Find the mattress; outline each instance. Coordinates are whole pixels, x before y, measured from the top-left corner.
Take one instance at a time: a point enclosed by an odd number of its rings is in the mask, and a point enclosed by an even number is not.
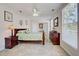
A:
[[[18,33],[17,36],[18,36],[18,40],[42,40],[42,33],[41,32],[37,33],[25,33],[21,32],[23,33]]]

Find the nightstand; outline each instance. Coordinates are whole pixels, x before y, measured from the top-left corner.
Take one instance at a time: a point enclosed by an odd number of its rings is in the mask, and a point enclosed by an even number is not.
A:
[[[14,46],[18,44],[18,36],[9,36],[11,37],[6,37],[5,40],[5,48],[9,48],[10,49],[14,47]]]
[[[51,41],[54,45],[60,45],[60,33],[59,33],[56,31],[51,31],[49,37]]]

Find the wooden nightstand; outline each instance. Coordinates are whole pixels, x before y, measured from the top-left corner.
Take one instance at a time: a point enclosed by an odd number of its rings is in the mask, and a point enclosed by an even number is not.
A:
[[[11,37],[6,37],[5,40],[5,48],[9,48],[10,49],[16,45],[18,44],[18,36],[9,36]]]
[[[50,39],[54,45],[60,45],[60,33],[59,33],[56,31],[51,31],[49,36],[50,38]]]

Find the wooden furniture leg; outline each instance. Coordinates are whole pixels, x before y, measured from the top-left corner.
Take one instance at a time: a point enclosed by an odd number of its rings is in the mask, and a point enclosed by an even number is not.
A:
[[[45,34],[43,30],[43,40],[42,44],[45,45]]]

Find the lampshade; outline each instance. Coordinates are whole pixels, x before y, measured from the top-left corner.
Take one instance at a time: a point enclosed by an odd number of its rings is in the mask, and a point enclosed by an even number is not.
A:
[[[14,29],[15,27],[16,26],[12,24],[10,25],[9,25],[8,29]]]

